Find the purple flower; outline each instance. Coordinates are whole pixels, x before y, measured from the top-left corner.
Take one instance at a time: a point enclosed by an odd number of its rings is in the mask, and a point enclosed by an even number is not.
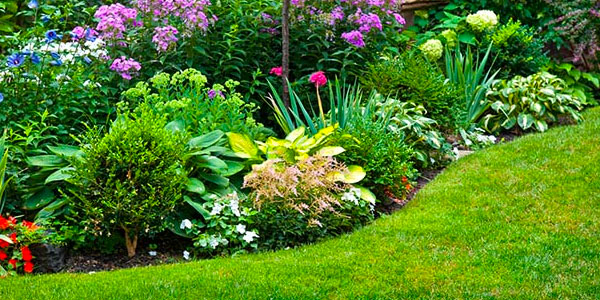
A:
[[[157,49],[159,52],[163,52],[167,51],[170,47],[176,43],[178,39],[176,36],[179,32],[175,27],[171,26],[166,26],[164,27],[156,27],[154,37],[153,35],[152,41],[157,45]]]
[[[213,89],[212,89],[210,90],[209,90],[207,94],[208,94],[209,99],[214,99],[218,94],[221,98],[225,98],[225,97],[222,91],[217,91]]]
[[[85,36],[86,40],[92,42],[96,41],[97,37],[95,36],[99,33],[97,31],[91,28],[87,28],[85,32]]]
[[[131,80],[133,75],[137,73],[141,69],[141,65],[133,59],[128,59],[124,56],[122,56],[114,60],[110,67],[111,70],[115,71],[120,74],[123,78],[127,80]]]
[[[48,23],[46,22],[50,21],[50,18],[46,15],[44,15],[41,17],[41,21],[44,23]]]
[[[394,13],[393,15],[395,19],[398,23],[402,25],[406,25],[406,21],[403,16],[398,13]]]
[[[3,102],[4,98],[4,96],[1,92],[0,94],[0,103]]]
[[[361,48],[365,47],[365,43],[363,39],[363,35],[360,31],[356,30],[354,30],[354,31],[342,33],[341,37],[347,41],[349,43],[359,48]]]
[[[10,55],[7,59],[7,66],[11,68],[15,68],[20,66],[24,63],[25,59],[25,57],[24,55],[19,53],[17,53]]]

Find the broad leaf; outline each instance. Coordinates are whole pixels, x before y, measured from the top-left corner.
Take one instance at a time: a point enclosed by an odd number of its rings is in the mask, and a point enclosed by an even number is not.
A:
[[[219,141],[224,135],[223,131],[217,130],[192,139],[191,139],[188,144],[191,148],[206,148],[213,145]]]
[[[525,130],[530,128],[533,124],[534,123],[534,119],[532,115],[528,114],[520,113],[517,118],[517,121],[520,127]]]
[[[199,179],[193,178],[189,178],[187,183],[186,186],[186,190],[193,193],[199,194],[201,195],[205,193],[206,191],[205,185]]]

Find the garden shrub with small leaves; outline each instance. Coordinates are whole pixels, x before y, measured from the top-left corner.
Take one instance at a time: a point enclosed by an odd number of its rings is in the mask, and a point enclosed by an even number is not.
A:
[[[183,157],[185,148],[180,136],[164,128],[166,123],[165,119],[155,114],[148,108],[142,108],[141,112],[134,114],[122,114],[113,124],[110,131],[104,137],[92,131],[81,146],[83,153],[82,159],[73,159],[72,164],[75,169],[68,181],[71,185],[68,196],[75,212],[88,233],[100,236],[108,236],[122,233],[125,238],[129,256],[134,256],[139,235],[159,232],[165,228],[167,215],[174,210],[175,206],[182,202],[182,191],[187,181],[186,172],[183,168]]]

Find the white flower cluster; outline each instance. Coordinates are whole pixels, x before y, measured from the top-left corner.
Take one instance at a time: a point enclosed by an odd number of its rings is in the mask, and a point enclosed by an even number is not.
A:
[[[361,196],[361,190],[353,187],[354,188],[351,188],[346,192],[342,195],[341,199],[344,201],[351,202],[355,204],[355,205],[359,205],[359,201]]]
[[[22,50],[22,52],[27,52],[47,54],[54,53],[59,54],[62,62],[67,64],[75,62],[75,58],[82,58],[86,57],[91,58],[101,59],[108,57],[108,53],[105,49],[105,44],[101,39],[97,39],[94,41],[87,41],[83,43],[77,42],[64,42],[47,44],[41,40],[34,40],[27,44]]]
[[[466,19],[467,23],[476,31],[483,31],[491,28],[497,25],[498,21],[498,17],[493,11],[487,10],[481,10],[476,13],[468,15]]]

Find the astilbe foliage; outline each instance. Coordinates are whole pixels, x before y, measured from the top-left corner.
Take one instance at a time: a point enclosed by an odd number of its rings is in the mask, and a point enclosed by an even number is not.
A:
[[[370,221],[373,217],[373,203],[368,202],[360,199],[360,190],[348,184],[342,184],[335,181],[331,174],[337,172],[344,172],[348,169],[341,163],[330,157],[313,156],[292,165],[287,164],[280,160],[269,160],[260,165],[254,166],[252,172],[244,178],[244,187],[251,189],[249,199],[259,211],[255,218],[255,224],[261,237],[261,247],[273,249],[295,246],[315,241],[322,237],[335,235],[349,231]]]

